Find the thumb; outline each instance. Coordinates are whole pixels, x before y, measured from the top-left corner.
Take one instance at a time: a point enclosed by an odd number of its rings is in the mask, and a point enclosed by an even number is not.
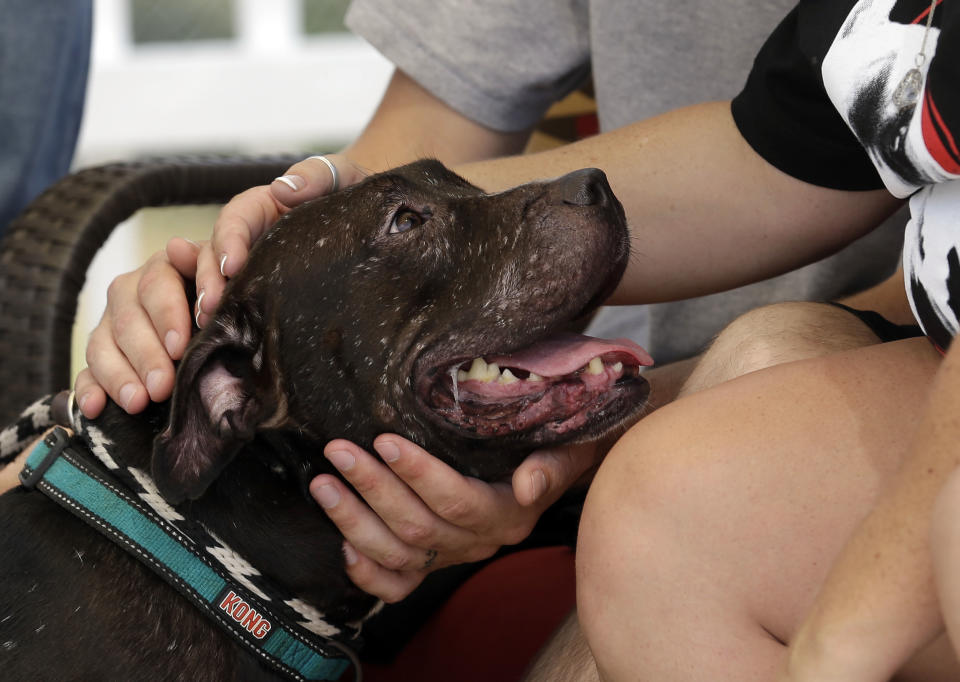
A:
[[[521,506],[530,506],[535,505],[546,507],[557,499],[587,471],[597,463],[597,445],[590,443],[579,444],[538,450],[526,458],[513,473],[512,484],[514,496]]]
[[[322,196],[355,183],[358,179],[358,170],[343,154],[328,154],[309,157],[291,166],[285,174],[275,179],[269,187],[274,198],[287,207],[294,207],[308,200]]]

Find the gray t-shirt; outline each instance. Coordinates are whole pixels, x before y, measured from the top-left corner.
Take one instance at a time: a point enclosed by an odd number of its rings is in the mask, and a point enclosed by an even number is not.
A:
[[[684,3],[647,0],[549,0],[535,3],[512,0],[463,0],[443,2],[424,0],[354,0],[347,15],[347,25],[433,94],[473,120],[496,130],[522,130],[538,122],[551,104],[579,86],[592,72],[601,130],[608,130],[692,103],[733,98],[744,83],[758,49],[795,0],[692,0]],[[714,335],[739,314],[766,303],[785,300],[826,300],[859,290],[888,276],[896,268],[903,237],[903,219],[892,221],[831,258],[780,277],[724,293],[679,302],[602,309],[587,332],[602,337],[627,336],[646,346],[660,365],[701,351]]]

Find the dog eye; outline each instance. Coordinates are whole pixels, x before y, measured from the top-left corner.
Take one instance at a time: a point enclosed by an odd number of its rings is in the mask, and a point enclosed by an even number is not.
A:
[[[420,226],[424,221],[424,216],[416,212],[406,208],[401,208],[394,216],[390,226],[389,233],[392,234],[401,233]]]

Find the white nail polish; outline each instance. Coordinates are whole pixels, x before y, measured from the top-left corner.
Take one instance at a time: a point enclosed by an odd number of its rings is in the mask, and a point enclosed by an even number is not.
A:
[[[203,298],[205,294],[205,290],[201,290],[198,295],[195,305],[195,323],[198,328],[200,327],[199,316],[201,312],[201,303]]]
[[[227,260],[228,256],[224,253],[221,258],[220,260],[220,264],[219,269],[220,269],[220,273],[223,277],[227,277],[224,271],[225,264]]]
[[[297,181],[302,179],[295,175],[286,175],[275,178],[275,181],[279,181],[287,185],[290,189],[294,191],[298,191],[301,187]]]

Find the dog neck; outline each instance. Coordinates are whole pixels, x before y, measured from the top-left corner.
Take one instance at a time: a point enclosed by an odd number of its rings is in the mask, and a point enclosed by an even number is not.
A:
[[[266,580],[288,596],[283,602],[298,614],[305,627],[323,636],[348,641],[356,637],[364,621],[381,607],[380,601],[356,588],[345,574],[341,535],[310,497],[306,487],[315,472],[292,453],[317,445],[301,443],[295,434],[277,433],[258,438],[244,448],[201,498],[170,507],[157,492],[149,475],[153,439],[167,422],[167,404],[152,404],[143,414],[131,416],[110,402],[102,415],[92,422],[80,416],[75,426],[99,460],[112,459],[118,470],[126,472],[147,489],[152,504],[166,508],[203,528],[222,545],[231,565],[245,581]]]

